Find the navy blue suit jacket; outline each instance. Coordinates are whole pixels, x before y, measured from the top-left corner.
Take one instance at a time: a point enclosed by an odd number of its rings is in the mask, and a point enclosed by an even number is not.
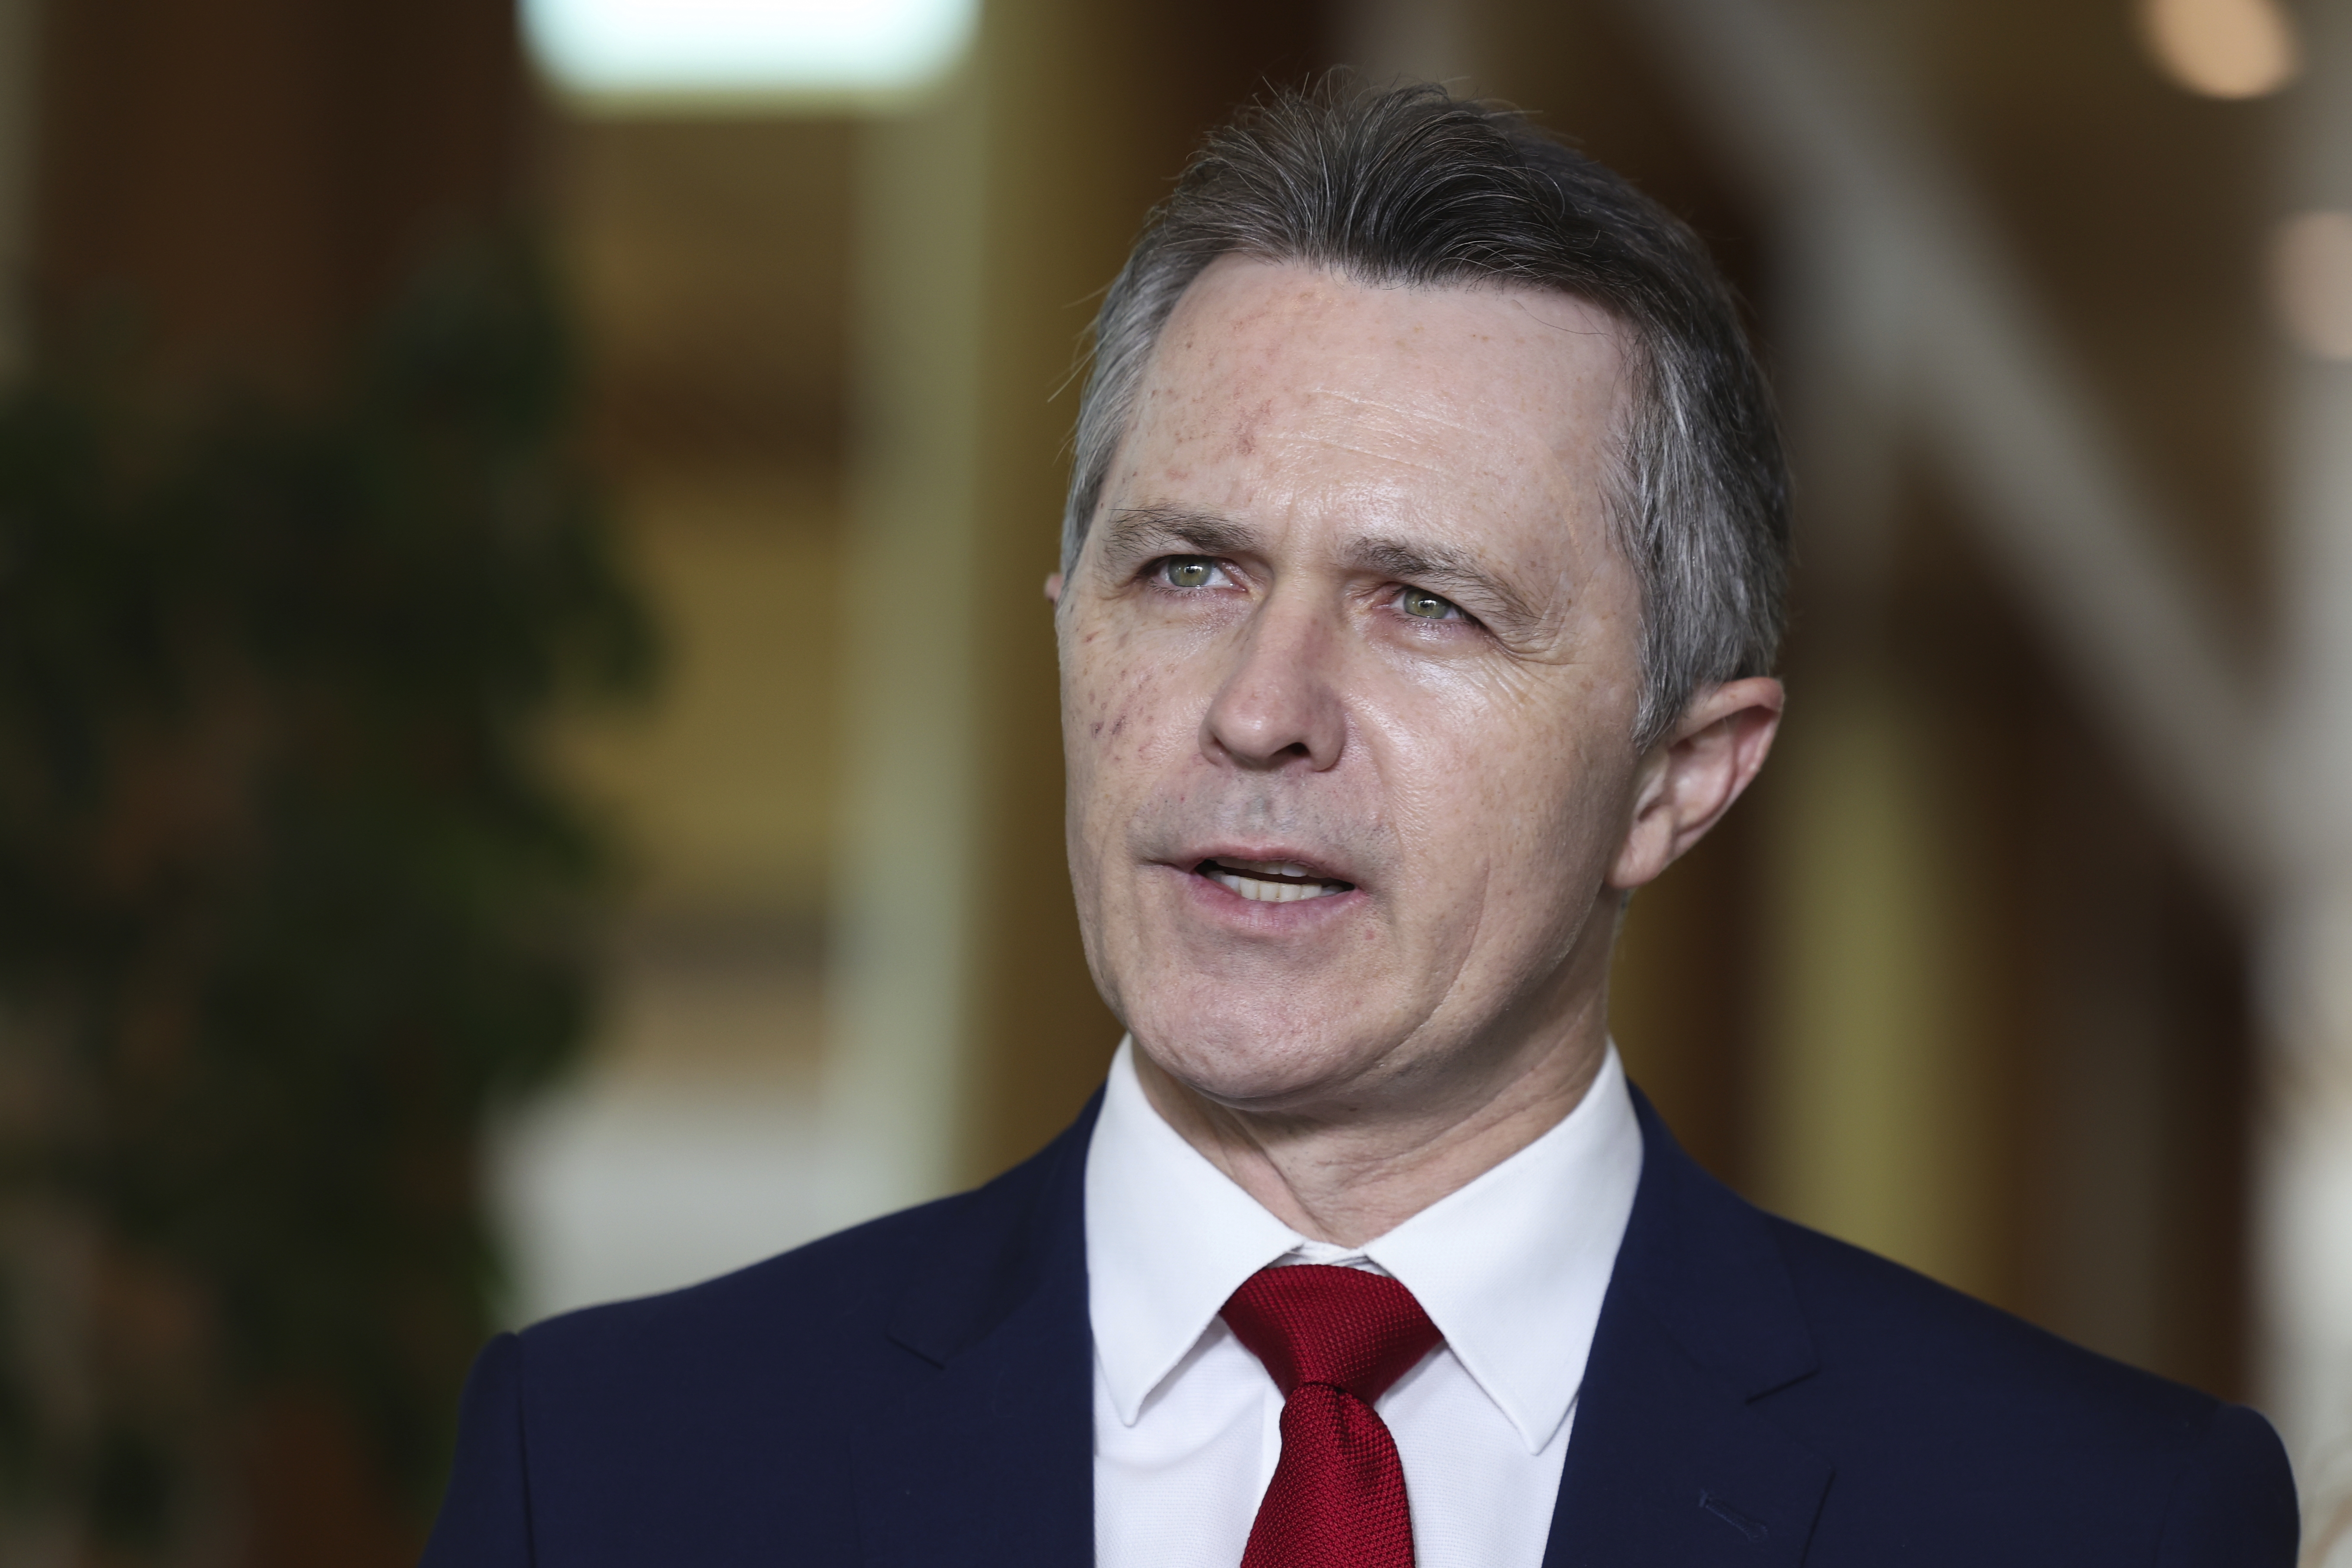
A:
[[[980,1190],[876,1221],[709,1283],[665,1296],[576,1312],[492,1342],[468,1384],[453,1480],[425,1561],[428,1568],[768,1568],[803,1564],[1081,1568],[1092,1561],[1091,1358],[1082,1205],[1092,1108],[1039,1155]],[[2262,1416],[2086,1352],[1899,1267],[1755,1210],[1696,1168],[1636,1096],[1646,1148],[1638,1196],[1603,1306],[1576,1414],[1545,1565],[1797,1565],[1813,1568],[2147,1564],[2290,1568],[2298,1534],[2294,1489],[2280,1445]]]

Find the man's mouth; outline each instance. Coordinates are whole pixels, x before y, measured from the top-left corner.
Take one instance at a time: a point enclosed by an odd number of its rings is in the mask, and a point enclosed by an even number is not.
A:
[[[1220,857],[1203,859],[1194,870],[1244,898],[1256,901],[1285,902],[1327,897],[1353,890],[1355,883],[1325,878],[1297,863],[1245,860]]]

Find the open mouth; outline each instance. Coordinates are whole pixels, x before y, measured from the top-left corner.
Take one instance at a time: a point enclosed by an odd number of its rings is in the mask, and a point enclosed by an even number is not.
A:
[[[1324,878],[1296,863],[1241,860],[1226,858],[1213,858],[1202,860],[1194,870],[1244,899],[1259,901],[1286,902],[1332,896],[1352,890],[1355,883]]]

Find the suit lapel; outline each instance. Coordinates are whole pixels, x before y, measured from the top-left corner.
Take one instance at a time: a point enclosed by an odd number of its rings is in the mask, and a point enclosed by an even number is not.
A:
[[[1602,1310],[1577,1408],[1545,1568],[1741,1565],[1796,1568],[1832,1474],[1829,1462],[1780,1432],[1752,1402],[1812,1372],[1815,1353],[1784,1268],[1762,1217],[1691,1163],[1637,1091],[1645,1149],[1642,1182]]]
[[[1018,1564],[1023,1568],[1088,1568],[1093,1559],[1091,1333],[1088,1324],[1083,1222],[1083,1169],[1099,1099],[1036,1159],[973,1197],[981,1212],[945,1235],[939,1258],[920,1271],[887,1326],[888,1336],[918,1364],[852,1436],[863,1559],[871,1564],[924,1568]]]

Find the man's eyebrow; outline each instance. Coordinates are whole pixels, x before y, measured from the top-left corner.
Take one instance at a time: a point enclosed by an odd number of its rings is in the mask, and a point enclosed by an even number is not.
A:
[[[1353,565],[1452,597],[1467,597],[1480,602],[1479,611],[1531,627],[1543,619],[1522,594],[1491,569],[1472,551],[1437,542],[1414,542],[1378,537],[1354,542],[1348,552]]]
[[[1258,542],[1256,531],[1217,513],[1180,507],[1149,506],[1114,510],[1103,522],[1105,556],[1121,560],[1141,554],[1179,550],[1213,557],[1247,553]]]

